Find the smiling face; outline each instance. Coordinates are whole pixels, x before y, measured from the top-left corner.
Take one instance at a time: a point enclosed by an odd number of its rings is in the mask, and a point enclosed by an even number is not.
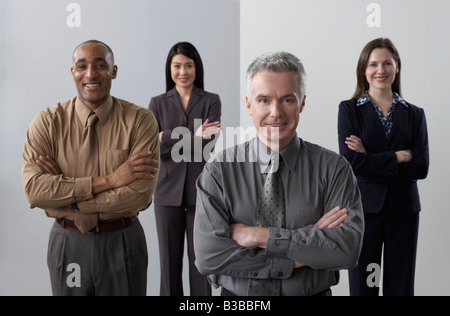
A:
[[[117,68],[114,64],[113,56],[105,46],[99,43],[87,43],[78,47],[75,51],[73,57],[73,67],[70,69],[78,91],[78,96],[83,103],[93,110],[97,108],[106,101],[110,94],[112,79],[115,79],[117,75]]]
[[[399,71],[399,69],[391,52],[386,48],[375,48],[371,53],[368,62],[365,74],[367,82],[369,83],[369,92],[376,90],[386,90],[391,91],[394,80]]]
[[[195,62],[191,59],[182,54],[177,54],[172,58],[171,67],[171,75],[172,79],[177,87],[184,88],[191,88],[194,86],[194,82],[196,78],[196,73]]]
[[[254,124],[257,130],[257,136],[264,144],[274,150],[278,151],[286,147],[295,137],[300,115],[303,110],[305,103],[305,97],[300,101],[300,86],[297,72],[278,72],[262,71],[255,74],[251,83],[251,99],[246,98],[248,113],[252,116]]]

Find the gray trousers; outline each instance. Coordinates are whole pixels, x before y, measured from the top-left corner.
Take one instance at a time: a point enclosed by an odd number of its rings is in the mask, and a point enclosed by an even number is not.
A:
[[[131,226],[113,231],[96,234],[89,233],[85,234],[70,228],[65,228],[55,222],[50,233],[48,252],[48,262],[53,296],[145,296],[147,287],[147,273],[148,259],[147,246],[144,232],[138,219],[135,219]]]
[[[179,207],[175,207],[155,205],[155,214],[159,246],[161,279],[160,292],[161,296],[184,296],[182,280],[183,260],[185,240],[185,233],[187,237],[187,250],[189,265],[189,274],[190,296],[211,296],[211,287],[206,277],[200,274],[195,265],[195,256],[193,244],[193,229],[195,213],[195,206]]]

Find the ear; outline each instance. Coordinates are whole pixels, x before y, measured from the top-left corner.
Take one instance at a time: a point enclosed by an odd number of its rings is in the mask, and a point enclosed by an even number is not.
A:
[[[248,97],[244,98],[246,99],[246,104],[247,110],[250,116],[252,116],[252,107],[250,101]]]
[[[298,113],[302,113],[302,112],[305,106],[306,94],[303,98],[302,102],[300,106],[300,112]]]
[[[118,70],[118,66],[116,65],[114,65],[113,68],[112,79],[116,79],[117,77]]]

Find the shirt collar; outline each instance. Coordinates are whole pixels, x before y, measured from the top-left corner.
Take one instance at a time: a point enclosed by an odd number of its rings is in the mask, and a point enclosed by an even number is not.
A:
[[[107,121],[113,108],[113,105],[114,101],[112,96],[110,96],[107,100],[94,111],[97,115],[101,124],[104,125]],[[85,127],[88,118],[92,110],[88,107],[77,97],[75,103],[76,112],[78,116]]]
[[[360,106],[372,102],[370,97],[367,91],[357,100],[357,106]],[[406,107],[407,108],[409,107],[406,101],[402,98],[400,96],[398,93],[394,92],[393,103],[393,104],[397,104],[399,103]]]
[[[283,161],[286,166],[293,172],[295,170],[301,145],[300,140],[296,134],[294,138],[288,146],[284,148],[278,153],[269,148],[262,142],[256,137],[253,144],[253,149],[256,156],[262,171],[267,169],[272,155],[280,154],[281,159],[277,161]]]
[[[406,101],[398,94],[394,92],[394,98],[393,103],[395,104],[399,103],[406,107],[407,108],[409,107]]]

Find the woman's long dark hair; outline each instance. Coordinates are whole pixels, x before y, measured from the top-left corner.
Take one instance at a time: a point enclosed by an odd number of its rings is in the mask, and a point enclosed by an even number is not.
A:
[[[398,93],[401,97],[401,87],[400,82],[401,76],[401,62],[399,54],[396,48],[390,39],[386,38],[378,38],[368,43],[363,49],[360,55],[357,67],[357,85],[356,89],[352,98],[360,98],[369,88],[369,84],[367,81],[365,74],[371,53],[374,49],[379,48],[386,48],[391,52],[399,70],[394,81],[392,85],[392,91]]]
[[[166,63],[166,92],[174,88],[176,83],[172,79],[171,72],[171,68],[172,58],[176,55],[181,54],[193,60],[195,64],[196,73],[196,77],[193,85],[204,90],[204,75],[203,64],[200,56],[196,48],[191,43],[187,42],[179,42],[172,47],[169,52]]]

